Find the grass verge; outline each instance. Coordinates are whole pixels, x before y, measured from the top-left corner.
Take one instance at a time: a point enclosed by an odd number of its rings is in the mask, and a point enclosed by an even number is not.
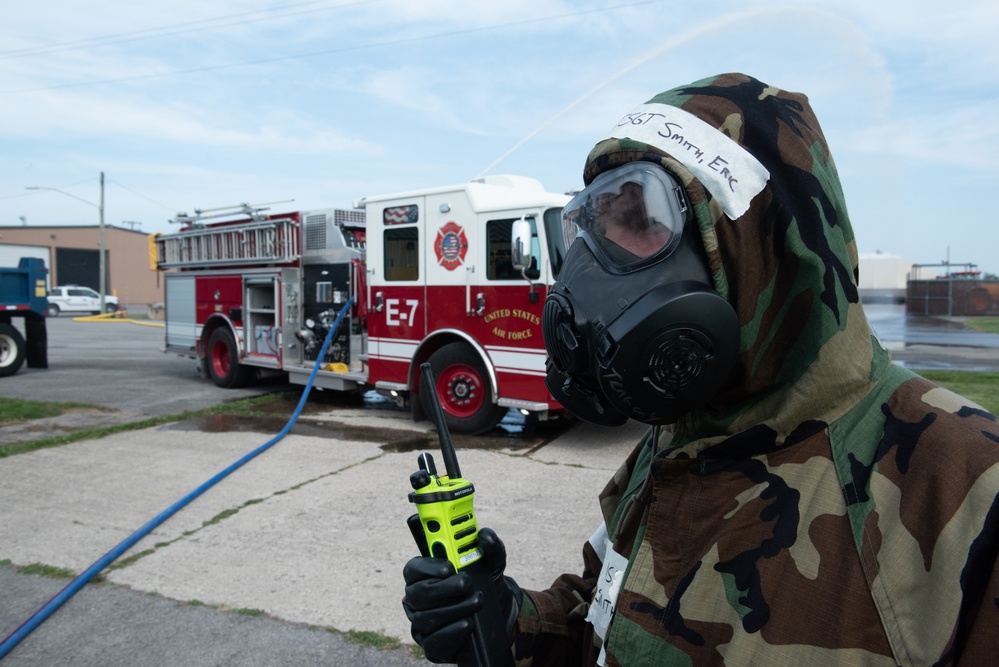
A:
[[[57,416],[74,409],[102,409],[96,406],[81,403],[43,402],[11,398],[0,398],[0,426],[31,420]]]
[[[34,440],[0,445],[0,458],[51,447],[56,447],[88,439],[94,439],[117,433],[144,429],[206,415],[219,414],[232,414],[240,416],[266,415],[273,414],[262,410],[265,406],[269,406],[276,402],[286,402],[290,398],[282,394],[272,394],[264,396],[253,397],[198,410],[169,415],[153,417],[135,422],[82,430],[67,434]],[[21,414],[36,413],[43,410],[62,409],[57,415],[66,410],[81,407],[79,404],[34,402],[0,397],[0,414],[4,415],[5,423],[14,423],[40,417],[25,417],[16,420],[9,419],[8,406],[16,402],[26,404],[18,408]]]
[[[394,650],[400,648],[401,644],[399,639],[376,632],[370,631],[362,631],[350,630],[343,633],[344,638],[351,643],[374,648],[380,650]]]
[[[78,574],[70,569],[37,563],[21,566],[14,566],[12,562],[8,559],[1,559],[0,566],[7,567],[14,567],[18,573],[42,576],[50,578],[61,579],[74,579]]]
[[[999,333],[999,317],[977,317],[973,318],[967,318],[964,322],[965,326],[974,330],[987,333]]]

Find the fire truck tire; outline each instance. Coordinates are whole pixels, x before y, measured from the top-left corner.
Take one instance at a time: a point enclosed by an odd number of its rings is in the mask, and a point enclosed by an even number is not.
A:
[[[217,386],[224,388],[235,388],[245,386],[251,378],[251,369],[239,363],[239,352],[234,338],[231,332],[223,326],[213,331],[209,339],[206,355],[206,363],[210,376]]]
[[[25,340],[18,330],[10,324],[0,324],[0,377],[12,375],[18,371],[25,359]]]
[[[479,356],[466,344],[457,342],[445,345],[431,355],[429,361],[436,383],[437,394],[440,398],[448,427],[452,432],[478,435],[491,431],[508,411],[493,402],[492,390],[484,364]]]

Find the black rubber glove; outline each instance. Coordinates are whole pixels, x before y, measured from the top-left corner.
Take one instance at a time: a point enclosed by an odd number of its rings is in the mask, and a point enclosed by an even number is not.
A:
[[[471,581],[467,573],[456,573],[450,562],[440,558],[415,557],[406,564],[403,573],[406,584],[403,606],[411,625],[411,633],[415,641],[421,645],[428,660],[435,663],[453,663],[458,652],[462,649],[472,630],[471,618],[481,608],[483,593],[472,590]],[[479,531],[478,539],[484,562],[491,573],[502,613],[507,622],[507,636],[512,635],[523,596],[522,591],[511,578],[504,576],[506,561],[506,548],[493,530],[485,528]]]
[[[484,560],[491,572],[499,601],[500,608],[506,621],[507,636],[512,638],[517,619],[523,601],[523,592],[513,579],[504,575],[507,559],[505,545],[491,528],[484,528],[478,532],[478,541]]]

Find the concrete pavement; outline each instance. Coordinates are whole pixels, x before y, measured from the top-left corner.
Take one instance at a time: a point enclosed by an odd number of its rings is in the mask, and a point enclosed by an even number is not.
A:
[[[408,412],[358,408],[308,416],[313,432],[380,433],[378,442],[292,434],[218,484],[135,546],[104,575],[108,584],[87,587],[8,656],[10,665],[56,664],[73,665],[416,664],[407,651],[367,651],[373,660],[403,660],[399,662],[362,662],[357,647],[335,634],[309,632],[308,627],[379,633],[412,644],[401,604],[403,564],[417,552],[404,522],[410,513],[408,476],[417,466],[413,442],[425,437],[430,425],[413,423]],[[0,557],[20,566],[38,562],[80,572],[168,506],[274,434],[249,432],[205,433],[188,425],[163,426],[0,459]],[[458,445],[463,474],[476,484],[476,506],[481,524],[494,527],[507,544],[511,561],[507,572],[527,588],[546,587],[559,573],[579,570],[581,545],[600,520],[595,496],[646,428],[635,423],[612,431],[578,423],[550,442],[529,438],[492,440],[488,449]],[[238,638],[250,622],[239,614],[218,614],[216,608],[262,611],[257,633],[274,634],[249,663]],[[171,643],[151,640],[149,614],[177,630],[172,642],[205,643],[203,654],[193,649],[178,663]],[[48,598],[1,605],[0,628],[5,636]],[[108,643],[99,649],[73,650],[69,642],[83,633],[82,627],[100,630],[88,640]],[[121,604],[134,609],[129,625],[111,627],[119,614],[99,611]],[[220,635],[203,636],[203,616],[210,612],[229,618],[212,620]],[[83,594],[114,599],[77,602]],[[138,593],[157,596],[147,606]],[[318,652],[301,654],[302,642]]]

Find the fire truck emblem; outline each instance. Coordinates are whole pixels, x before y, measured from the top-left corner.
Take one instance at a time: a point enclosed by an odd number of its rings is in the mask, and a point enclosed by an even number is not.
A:
[[[463,263],[468,247],[468,242],[463,228],[453,221],[447,223],[439,229],[434,248],[439,264],[450,271],[455,269]]]

